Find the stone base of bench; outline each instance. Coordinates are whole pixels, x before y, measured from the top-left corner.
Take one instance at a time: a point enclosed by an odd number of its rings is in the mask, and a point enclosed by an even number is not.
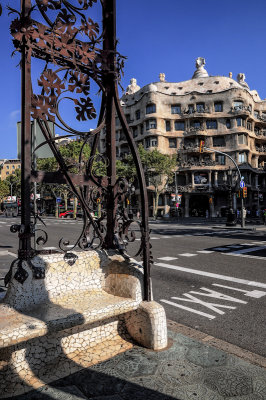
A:
[[[0,399],[6,399],[38,388],[57,379],[65,377],[82,369],[106,360],[133,347],[132,341],[125,327],[124,318],[111,318],[104,321],[104,324],[95,323],[88,326],[77,327],[65,330],[33,339],[29,341],[15,345],[0,351],[1,360],[0,363]]]
[[[45,279],[34,279],[29,265],[23,265],[29,276],[23,286],[14,279],[14,271],[7,293],[0,306],[0,399],[7,399],[40,387],[53,381],[105,360],[131,348],[133,340],[144,346],[154,350],[160,350],[167,346],[167,334],[165,313],[163,307],[154,302],[143,302],[143,273],[139,265],[134,260],[126,261],[123,257],[94,251],[77,253],[77,261],[71,265],[64,261],[63,255],[37,257],[31,261],[45,270]]]

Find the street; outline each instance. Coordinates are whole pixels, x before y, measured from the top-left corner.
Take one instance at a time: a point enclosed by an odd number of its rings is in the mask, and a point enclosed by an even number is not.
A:
[[[199,225],[180,225],[173,223],[151,223],[151,240],[154,263],[152,267],[153,298],[165,307],[167,318],[233,344],[262,356],[266,357],[266,279],[265,274],[266,262],[266,239],[263,227],[255,231],[249,230],[213,228],[211,224]],[[16,255],[18,243],[17,234],[10,233],[10,225],[20,222],[18,218],[10,218],[0,217],[0,278],[4,277]],[[49,236],[48,242],[44,245],[44,249],[54,249],[61,237],[70,239],[74,242],[82,228],[82,221],[48,219],[44,219],[46,226],[37,225],[47,231]],[[0,280],[0,289],[3,293],[3,280]],[[139,236],[133,245],[137,249]]]

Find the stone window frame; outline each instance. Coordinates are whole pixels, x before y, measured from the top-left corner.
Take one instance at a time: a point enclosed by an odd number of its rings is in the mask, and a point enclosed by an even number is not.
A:
[[[224,135],[219,135],[217,136],[213,136],[213,147],[224,147],[226,146],[226,142],[225,137]],[[223,139],[223,143],[221,144],[216,143],[215,145],[215,140],[219,140],[217,139]]]
[[[202,127],[201,121],[197,119],[190,121],[190,127],[193,128],[197,129],[201,129]]]
[[[211,130],[209,129],[213,129],[217,130],[218,128],[218,123],[216,119],[208,119],[210,120],[206,120],[206,129]]]
[[[247,161],[247,153],[245,152],[240,152],[238,155],[238,161],[239,163],[243,163]]]
[[[248,142],[247,135],[243,133],[238,133],[237,138],[238,144],[247,145]],[[241,141],[240,139],[241,137]],[[243,141],[242,139],[243,137]]]
[[[185,131],[185,121],[183,120],[175,120],[174,124],[175,130],[176,131]],[[179,129],[179,127],[177,130],[177,124],[183,124],[183,128]]]
[[[157,129],[157,121],[154,117],[153,119],[149,119],[145,121],[145,125],[146,131],[150,130],[151,129]]]
[[[177,148],[177,138],[168,138],[169,146],[169,148]]]
[[[253,131],[252,122],[251,120],[247,120],[247,128],[248,130]]]
[[[170,132],[171,130],[171,121],[169,120],[165,120],[165,128],[166,132]]]
[[[218,102],[214,102],[214,111],[217,112],[223,112],[223,102],[221,101],[216,101]]]
[[[216,154],[215,156],[215,160],[217,164],[222,165],[226,165],[226,161],[225,156],[220,154]]]
[[[141,115],[141,113],[140,109],[139,109],[135,111],[135,116],[136,120],[139,120]]]
[[[236,123],[237,127],[246,127],[246,119],[242,117],[237,117],[236,119]]]
[[[145,139],[145,147],[147,148],[154,147],[158,147],[158,137],[156,136],[150,136],[146,138]]]
[[[227,129],[231,129],[232,126],[231,119],[226,119],[225,124]]]
[[[198,102],[200,103],[196,103],[196,112],[204,112],[205,110],[205,103],[203,102]]]
[[[171,104],[171,114],[181,114],[181,104]],[[179,109],[179,111],[175,112],[174,111],[175,109]]]
[[[148,103],[146,106],[146,110],[145,108],[146,114],[151,114],[156,113],[156,104],[154,103]]]

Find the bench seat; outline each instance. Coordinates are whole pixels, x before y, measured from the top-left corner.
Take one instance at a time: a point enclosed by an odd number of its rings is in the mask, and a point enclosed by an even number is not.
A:
[[[102,290],[96,290],[94,291],[82,291],[66,295],[63,297],[54,298],[53,302],[49,301],[37,305],[31,309],[23,310],[23,313],[12,308],[4,304],[0,305],[0,333],[0,348],[23,342],[33,338],[42,336],[50,332],[55,332],[70,328],[79,325],[90,324],[96,321],[100,321],[110,317],[116,316],[137,309],[139,302],[131,299],[112,295]]]

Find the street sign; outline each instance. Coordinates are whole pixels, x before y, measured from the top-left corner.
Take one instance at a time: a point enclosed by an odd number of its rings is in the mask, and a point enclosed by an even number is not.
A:
[[[60,203],[61,201],[61,197],[57,197],[56,200],[57,203]]]
[[[243,188],[245,187],[245,182],[243,181],[240,182],[240,187]]]

